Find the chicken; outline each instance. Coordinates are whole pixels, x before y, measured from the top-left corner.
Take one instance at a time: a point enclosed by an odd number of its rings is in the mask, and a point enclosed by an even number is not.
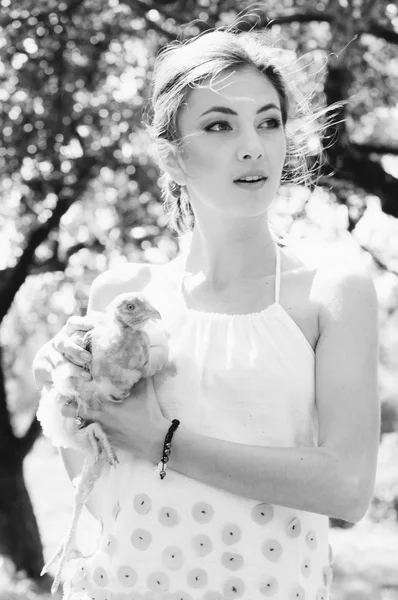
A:
[[[80,514],[96,482],[107,462],[115,467],[117,463],[117,457],[99,423],[82,421],[78,410],[86,407],[98,410],[103,402],[121,402],[129,395],[132,388],[141,378],[149,377],[162,370],[167,371],[169,355],[167,332],[152,321],[162,318],[160,314],[141,293],[125,293],[117,296],[109,305],[104,313],[96,313],[94,326],[90,331],[74,333],[76,341],[92,354],[92,362],[85,368],[91,372],[92,380],[86,381],[81,378],[70,378],[68,364],[63,362],[53,371],[53,387],[42,394],[37,413],[43,432],[56,446],[83,450],[86,456],[80,476],[75,480],[74,505],[72,520],[66,539],[52,559],[43,567],[42,574],[59,558],[59,563],[52,588],[53,594],[57,590],[63,567],[73,540]],[[62,404],[72,400],[77,404],[76,419],[65,418],[61,413]]]

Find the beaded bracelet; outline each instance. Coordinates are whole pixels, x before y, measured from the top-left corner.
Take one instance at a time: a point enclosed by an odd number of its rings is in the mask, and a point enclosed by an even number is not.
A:
[[[160,461],[154,471],[154,474],[162,479],[166,476],[166,470],[170,455],[172,438],[175,431],[178,427],[181,421],[174,419],[165,437],[162,456]]]

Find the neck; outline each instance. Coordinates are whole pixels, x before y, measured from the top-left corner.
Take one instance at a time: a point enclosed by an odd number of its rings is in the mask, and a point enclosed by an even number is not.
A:
[[[196,221],[190,245],[187,253],[186,270],[192,273],[202,272],[206,279],[216,285],[224,285],[232,281],[243,281],[268,276],[275,272],[275,264],[276,244],[269,229],[268,220],[265,216],[241,220],[233,219],[229,222],[223,217],[222,224],[215,219],[204,227],[200,221]]]

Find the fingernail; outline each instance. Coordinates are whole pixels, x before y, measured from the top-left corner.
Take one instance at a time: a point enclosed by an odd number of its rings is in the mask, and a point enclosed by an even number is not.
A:
[[[91,374],[86,371],[82,371],[81,376],[83,378],[87,380],[91,380],[92,378]]]
[[[91,354],[86,352],[82,352],[81,355],[82,359],[86,361],[90,361],[92,357],[91,358]]]

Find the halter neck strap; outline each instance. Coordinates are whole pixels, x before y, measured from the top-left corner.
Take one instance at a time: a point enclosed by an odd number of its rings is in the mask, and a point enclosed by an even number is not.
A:
[[[281,264],[281,257],[280,246],[276,245],[276,262],[275,283],[275,303],[279,303],[280,290],[280,286]]]

